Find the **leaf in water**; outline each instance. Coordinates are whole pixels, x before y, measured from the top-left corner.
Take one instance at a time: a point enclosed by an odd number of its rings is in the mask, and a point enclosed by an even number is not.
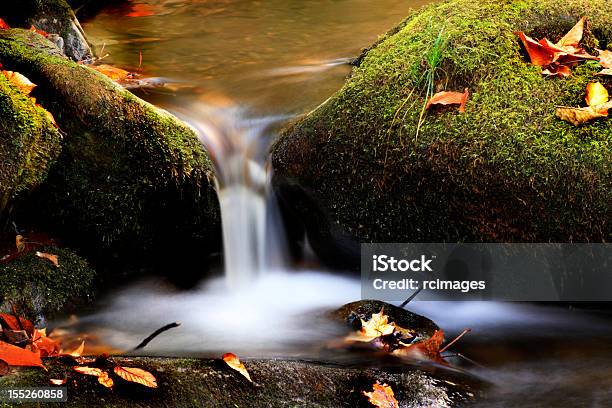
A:
[[[115,374],[127,381],[133,382],[152,388],[157,388],[156,378],[149,372],[138,368],[115,366],[114,369]]]
[[[5,362],[12,366],[28,366],[44,368],[39,354],[7,343],[0,340],[0,355]]]
[[[54,254],[52,254],[36,251],[35,254],[38,257],[49,260],[54,266],[59,267],[58,256]]]
[[[557,46],[562,47],[572,46],[577,47],[582,38],[584,29],[584,25],[586,18],[582,17],[569,32],[556,43]]]
[[[62,378],[64,379],[51,379],[49,380],[51,385],[55,385],[58,386],[64,385],[67,381],[67,377]]]
[[[586,91],[587,93],[585,98],[587,105],[591,106],[595,106],[604,104],[608,101],[609,97],[608,92],[602,84],[598,82],[592,82],[587,85]]]
[[[17,72],[4,70],[2,72],[5,76],[11,83],[19,88],[25,95],[29,95],[36,85],[31,82],[28,78],[21,74]]]
[[[378,381],[373,385],[373,391],[369,392],[363,391],[363,395],[367,397],[369,402],[373,405],[379,408],[399,408],[399,404],[394,395],[392,388],[388,385],[386,383],[381,385]]]
[[[252,382],[249,374],[244,365],[235,354],[231,353],[225,353],[222,358],[227,365],[231,368],[237,371],[241,374],[248,380]]]
[[[456,104],[460,105],[459,110],[461,113],[465,112],[465,105],[469,96],[468,88],[465,88],[464,93],[458,92],[449,92],[445,91],[436,93],[431,97],[427,103],[426,108],[427,110],[432,105],[443,105]]]
[[[0,30],[3,30],[10,29],[10,27],[4,20],[0,18]]]

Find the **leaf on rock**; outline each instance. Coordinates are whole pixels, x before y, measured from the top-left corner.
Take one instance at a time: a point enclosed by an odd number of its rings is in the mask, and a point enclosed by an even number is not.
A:
[[[107,372],[103,370],[101,374],[98,378],[98,382],[104,386],[108,388],[112,388],[114,384],[114,382]]]
[[[2,72],[5,76],[11,83],[19,88],[25,95],[29,95],[36,85],[31,82],[28,78],[18,72],[10,71],[3,70]]]
[[[27,366],[44,368],[39,354],[7,343],[0,340],[0,355],[5,362],[11,366]]]
[[[113,386],[113,380],[109,376],[108,372],[104,370],[98,368],[83,366],[75,367],[73,369],[78,372],[86,375],[95,376],[98,378],[98,382],[104,386],[109,388]]]
[[[388,323],[388,316],[384,314],[384,309],[383,307],[379,313],[373,313],[371,317],[368,321],[361,320],[361,329],[357,332],[351,334],[344,340],[348,341],[369,342],[375,339],[384,336],[392,334],[396,329],[395,322]]]
[[[392,354],[404,357],[409,357],[419,359],[428,359],[436,361],[441,361],[440,351],[440,347],[444,339],[444,334],[442,330],[436,330],[431,337],[409,344],[401,344],[404,347],[394,350]]]
[[[64,385],[67,381],[67,377],[62,378],[64,379],[51,379],[49,380],[51,385],[55,385],[58,386]]]
[[[133,382],[152,388],[157,388],[156,378],[149,372],[138,368],[115,366],[114,369],[115,374],[127,381]]]
[[[556,45],[560,47],[565,47],[570,46],[577,47],[582,38],[584,30],[584,24],[586,19],[587,18],[583,16],[568,33],[557,42]]]
[[[363,391],[363,395],[367,396],[369,402],[373,405],[379,408],[399,408],[399,404],[394,395],[392,388],[388,385],[386,383],[381,385],[378,381],[373,385],[373,391],[369,392]]]
[[[445,105],[456,104],[460,105],[458,111],[462,113],[465,112],[465,106],[470,93],[466,87],[463,93],[457,92],[451,92],[445,91],[434,94],[429,100],[426,105],[426,109],[429,109],[431,105]]]
[[[236,355],[232,353],[225,353],[222,358],[227,365],[231,368],[237,371],[245,377],[248,381],[252,382],[249,374],[244,365]]]
[[[89,67],[103,74],[114,81],[119,82],[134,76],[134,74],[126,70],[106,64],[102,64],[98,65],[90,65]]]
[[[22,317],[17,317],[13,315],[8,314],[0,313],[0,325],[3,329],[7,329],[15,331],[21,330],[23,328],[28,335],[31,335],[35,331],[34,326],[30,321]]]
[[[10,29],[10,27],[4,20],[0,18],[0,30],[3,30]]]
[[[522,32],[516,32],[515,34],[520,38],[530,58],[531,64],[538,66],[544,66],[548,65],[553,62],[554,55],[548,47],[536,41],[532,38],[526,35]]]
[[[587,85],[586,91],[587,93],[585,98],[587,105],[594,107],[595,106],[605,104],[609,99],[609,95],[606,89],[601,83],[597,82],[592,82]]]
[[[37,351],[40,352],[41,357],[49,357],[56,356],[60,354],[60,346],[58,342],[46,336],[46,332],[43,328],[43,330],[35,330],[32,339],[32,345],[33,351]]]
[[[41,30],[37,28],[33,25],[31,25],[30,30],[30,31],[35,32],[41,35],[46,38],[48,38],[50,34],[43,30]]]

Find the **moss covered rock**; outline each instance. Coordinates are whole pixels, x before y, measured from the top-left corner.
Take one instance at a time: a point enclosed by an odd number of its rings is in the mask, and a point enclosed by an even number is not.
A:
[[[53,114],[60,128],[66,133],[61,154],[52,168],[46,181],[34,194],[21,204],[21,223],[35,224],[67,238],[78,247],[109,249],[154,253],[169,259],[174,252],[181,255],[174,258],[179,268],[181,260],[193,259],[219,246],[219,213],[211,162],[193,131],[170,114],[141,100],[96,71],[68,60],[48,41],[38,34],[23,30],[0,30],[0,61],[6,68],[21,72],[37,84],[36,95],[39,102]]]
[[[64,54],[77,61],[93,58],[91,49],[86,39],[85,34],[70,5],[64,0],[20,0],[9,2],[0,9],[0,14],[11,26],[27,28],[33,25],[38,29],[59,36],[57,44]]]
[[[0,263],[0,308],[10,311],[10,305],[14,305],[19,313],[33,322],[38,321],[42,316],[49,318],[61,310],[65,312],[66,306],[73,306],[78,302],[82,303],[90,296],[95,273],[88,263],[69,249],[53,247],[40,247],[6,263]],[[36,255],[36,252],[47,254],[56,255],[58,259],[58,266],[54,265],[50,260]]]
[[[0,219],[7,208],[11,200],[23,192],[28,191],[39,185],[45,178],[51,164],[60,152],[61,134],[48,117],[44,109],[37,107],[33,101],[8,80],[4,75],[0,74]]]
[[[244,363],[254,383],[251,383],[220,360],[149,358],[136,358],[125,361],[117,357],[119,364],[130,367],[138,367],[152,372],[157,379],[158,389],[153,389],[129,383],[113,376],[115,383],[112,390],[102,387],[95,377],[78,374],[55,360],[46,360],[49,372],[38,369],[17,369],[13,374],[0,378],[0,388],[46,386],[51,378],[63,378],[67,374],[68,402],[65,406],[74,407],[246,407],[372,407],[362,392],[371,390],[376,381],[390,385],[400,405],[404,407],[445,407],[460,406],[477,398],[485,386],[484,381],[467,374],[438,367],[388,366],[382,369],[374,368],[360,368],[312,362],[283,360],[248,360]]]
[[[319,254],[331,260],[340,253],[358,254],[357,242],[430,241],[524,241],[528,242],[569,241],[610,241],[612,198],[612,123],[608,118],[577,127],[555,118],[555,106],[584,106],[586,84],[599,79],[610,89],[612,79],[593,75],[601,68],[594,62],[578,64],[570,78],[544,78],[540,68],[531,65],[514,32],[519,30],[534,37],[558,40],[584,15],[590,20],[582,43],[591,51],[612,47],[612,9],[605,0],[522,0],[486,1],[452,0],[430,5],[412,15],[362,55],[344,87],[327,102],[289,128],[272,147],[276,190],[305,222],[312,243]],[[426,59],[441,49],[441,61],[435,77],[435,90],[471,91],[465,114],[459,114],[456,108],[428,111],[417,137],[417,125],[424,102]],[[444,45],[434,46],[439,35]]]

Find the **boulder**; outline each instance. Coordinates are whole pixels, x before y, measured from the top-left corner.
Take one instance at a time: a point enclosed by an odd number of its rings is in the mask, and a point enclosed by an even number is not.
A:
[[[294,218],[302,219],[314,250],[330,264],[346,261],[356,267],[360,242],[606,242],[612,240],[612,127],[609,119],[596,120],[577,127],[555,117],[555,106],[583,106],[587,83],[598,80],[610,89],[612,77],[594,76],[601,68],[595,61],[577,64],[570,78],[543,77],[540,67],[532,66],[515,32],[520,30],[533,37],[557,41],[584,15],[589,19],[582,44],[591,52],[612,47],[612,10],[606,0],[536,0],[486,1],[452,0],[432,4],[415,13],[362,54],[345,86],[325,103],[287,128],[272,147],[275,189]],[[427,110],[417,136],[417,126],[423,107],[427,59],[434,60],[437,54],[441,57],[435,73],[434,90],[462,91],[467,87],[471,94],[463,115],[454,107]]]

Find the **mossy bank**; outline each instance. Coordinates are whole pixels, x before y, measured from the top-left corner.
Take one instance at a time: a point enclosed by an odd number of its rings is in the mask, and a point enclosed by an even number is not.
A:
[[[332,261],[340,254],[358,254],[357,243],[371,241],[459,241],[594,242],[609,241],[612,236],[610,220],[612,201],[612,123],[608,118],[577,127],[555,118],[555,106],[584,106],[585,89],[588,82],[599,80],[610,89],[611,78],[593,76],[601,68],[594,62],[578,64],[570,78],[544,78],[540,68],[531,65],[514,32],[523,31],[534,37],[558,40],[584,15],[589,21],[582,44],[590,51],[612,47],[612,9],[605,0],[519,0],[485,1],[452,0],[430,5],[413,14],[363,54],[343,88],[320,107],[288,128],[273,147],[272,155],[276,189],[289,207],[303,219],[316,252]],[[428,111],[417,137],[417,125],[424,102],[424,79],[427,58],[440,49],[442,53],[434,84],[436,90],[471,91],[464,115],[451,108]],[[434,50],[437,37],[443,38],[443,46]]]

